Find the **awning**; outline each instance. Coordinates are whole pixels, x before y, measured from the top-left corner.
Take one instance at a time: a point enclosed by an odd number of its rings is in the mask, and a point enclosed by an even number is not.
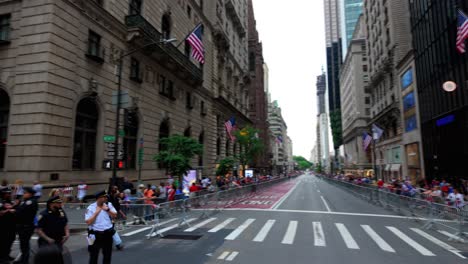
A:
[[[398,171],[399,171],[401,166],[401,164],[392,164],[391,169],[391,171],[395,171],[393,172]]]
[[[390,171],[391,165],[390,164],[386,164],[384,171]]]

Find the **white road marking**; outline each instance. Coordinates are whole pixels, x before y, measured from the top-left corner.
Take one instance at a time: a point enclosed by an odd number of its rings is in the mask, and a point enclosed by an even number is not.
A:
[[[438,230],[438,232],[448,237],[456,240],[461,242],[465,242],[465,240],[464,239],[460,237],[455,235],[443,230]]]
[[[230,223],[236,219],[234,218],[229,218],[223,222],[212,229],[211,229],[207,232],[213,233],[218,231],[225,227]]]
[[[159,234],[163,234],[163,233],[176,228],[180,226],[179,223],[175,224],[170,226],[157,231],[158,232],[153,232],[151,235],[151,237],[153,237]],[[192,222],[196,220],[196,218],[192,218],[187,220],[184,222],[188,223]],[[148,234],[147,236],[149,236]]]
[[[316,190],[318,191],[316,192],[321,193],[319,189]]]
[[[328,212],[331,212],[331,210],[323,196],[320,196]]]
[[[270,230],[276,221],[277,220],[268,220],[256,236],[253,240],[255,242],[263,242]]]
[[[417,228],[409,228],[413,231],[427,239],[445,249],[453,253],[459,257],[463,259],[465,259],[467,258],[460,254],[461,251],[460,251],[448,244],[436,238],[421,230]]]
[[[286,195],[285,195],[271,207],[271,209],[276,210],[292,193],[297,187],[299,185],[300,181],[297,181],[293,188],[286,193]]]
[[[218,258],[218,259],[223,260],[231,253],[228,251],[224,251]]]
[[[335,223],[335,224],[343,239],[349,249],[359,249],[359,247],[356,242],[351,235],[347,228],[341,223]]]
[[[234,258],[240,253],[236,251],[233,251],[226,259],[226,261],[230,261],[234,260]]]
[[[245,222],[236,229],[230,233],[226,238],[225,236],[225,240],[233,240],[237,238],[251,223],[255,221],[255,219],[247,219]]]
[[[152,228],[152,226],[148,226],[150,227],[146,227],[135,230],[121,235],[122,236],[126,237],[131,236],[138,233],[148,230]],[[159,223],[158,226],[159,226],[172,222],[179,219],[175,218]]]
[[[288,227],[288,228],[281,243],[284,244],[293,244],[296,233],[298,222],[299,221],[290,221]]]
[[[210,218],[206,220],[202,222],[201,222],[196,225],[185,230],[183,231],[186,232],[191,232],[211,222],[217,219],[218,218]]]
[[[425,248],[421,245],[396,228],[395,227],[387,226],[385,227],[388,229],[396,235],[406,243],[410,246],[412,247],[423,255],[426,256],[436,256],[432,252]]]
[[[368,225],[361,225],[361,226],[380,248],[385,251],[395,253],[395,250],[385,241]]]
[[[320,222],[313,222],[314,241],[314,245],[316,246],[320,246],[325,247],[326,245],[325,237],[323,231],[322,226]]]

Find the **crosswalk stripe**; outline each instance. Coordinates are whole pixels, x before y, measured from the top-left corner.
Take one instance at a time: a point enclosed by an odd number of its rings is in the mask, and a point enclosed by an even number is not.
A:
[[[157,231],[158,232],[153,232],[150,236],[152,237],[158,235],[156,234],[161,234],[168,231],[176,228],[179,227],[179,223],[175,224],[170,226]],[[192,218],[187,220],[184,222],[188,223],[192,222],[196,220],[196,218]],[[148,234],[147,236],[149,236]]]
[[[224,238],[227,240],[233,240],[237,238],[251,223],[255,221],[255,219],[250,219],[252,218],[248,219],[247,219],[243,224],[233,231],[226,237]]]
[[[325,237],[323,231],[322,226],[320,222],[313,222],[314,241],[314,245],[316,246],[320,246],[325,247],[326,245]]]
[[[268,220],[256,236],[253,240],[255,242],[263,242],[270,230],[273,226],[276,221],[277,220]]]
[[[152,228],[152,226],[147,227],[141,228],[124,234],[120,236],[122,236],[126,237],[134,235],[138,233],[143,232]],[[179,219],[175,218],[173,219],[172,219],[162,222],[158,224],[159,226],[172,222]]]
[[[225,251],[218,257],[219,260],[223,260],[231,253],[229,251]]]
[[[286,232],[282,241],[282,244],[293,244],[296,233],[298,222],[299,221],[290,221]]]
[[[395,253],[395,250],[385,241],[368,225],[361,225],[361,226],[380,248],[385,251]]]
[[[183,231],[186,232],[191,232],[211,222],[217,219],[218,218],[210,218],[206,220]]]
[[[234,218],[229,218],[227,219],[223,222],[212,229],[211,229],[207,232],[213,233],[218,231],[225,227],[230,223],[236,219]]]
[[[240,253],[236,251],[232,252],[226,259],[226,261],[230,261],[234,260],[234,258]]]
[[[341,223],[335,223],[335,224],[343,239],[346,245],[349,249],[359,249],[359,247],[356,242],[351,235],[347,228]]]
[[[460,254],[460,251],[448,244],[436,238],[421,230],[417,228],[409,228],[413,231],[427,239],[445,249],[453,253],[461,258],[465,259],[467,258]]]
[[[400,238],[406,243],[425,256],[436,256],[432,252],[425,248],[421,245],[396,228],[395,227],[387,226],[385,227],[388,229]]]
[[[460,237],[455,235],[443,230],[438,230],[438,232],[452,239],[454,239],[458,241],[462,242],[466,241],[464,239]]]

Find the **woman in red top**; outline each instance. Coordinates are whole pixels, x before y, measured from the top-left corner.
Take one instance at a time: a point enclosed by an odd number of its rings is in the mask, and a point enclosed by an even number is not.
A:
[[[175,184],[172,184],[170,189],[168,191],[168,201],[174,201],[175,199],[176,188]]]

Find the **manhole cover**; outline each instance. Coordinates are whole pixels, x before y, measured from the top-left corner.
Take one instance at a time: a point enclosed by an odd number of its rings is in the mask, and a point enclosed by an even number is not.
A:
[[[165,235],[161,238],[163,239],[167,239],[184,240],[197,240],[201,238],[202,236],[203,235],[185,234],[163,234]]]

